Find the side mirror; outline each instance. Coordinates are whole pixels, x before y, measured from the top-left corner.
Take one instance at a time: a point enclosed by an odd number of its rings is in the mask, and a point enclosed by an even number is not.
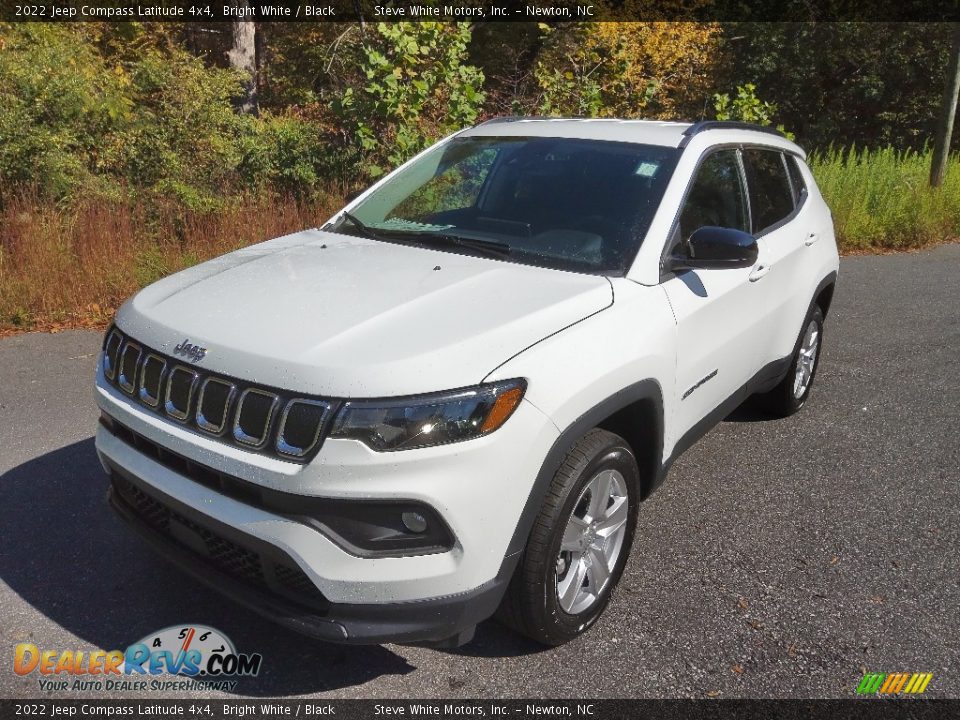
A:
[[[685,245],[686,253],[671,256],[671,269],[730,269],[751,267],[756,263],[759,251],[756,239],[750,234],[740,230],[713,226],[704,226],[694,232]]]

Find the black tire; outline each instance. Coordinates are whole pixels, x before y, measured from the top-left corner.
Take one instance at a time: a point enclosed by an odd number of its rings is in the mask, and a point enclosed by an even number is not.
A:
[[[570,641],[590,628],[603,612],[621,575],[632,544],[640,495],[640,478],[636,460],[627,443],[620,436],[595,428],[589,432],[572,447],[555,475],[500,608],[497,617],[515,630],[545,645],[556,646]],[[627,516],[622,543],[610,576],[590,606],[575,614],[568,613],[561,607],[557,590],[558,566],[564,532],[578,502],[586,502],[582,496],[588,484],[604,470],[616,470],[624,480],[627,504]]]
[[[787,417],[799,411],[805,404],[813,386],[823,347],[823,328],[824,318],[822,310],[818,305],[814,304],[808,312],[800,331],[789,368],[787,374],[779,384],[770,391],[759,396],[762,406],[771,414],[777,417]],[[804,338],[811,323],[815,323],[818,340],[817,348],[809,380],[804,391],[798,396],[794,391],[794,384]]]

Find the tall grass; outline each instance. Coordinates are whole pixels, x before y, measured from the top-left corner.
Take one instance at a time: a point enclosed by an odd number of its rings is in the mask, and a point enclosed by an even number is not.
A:
[[[96,200],[65,208],[25,194],[8,200],[0,210],[0,334],[20,329],[55,329],[59,327],[99,327],[107,323],[120,303],[144,285],[190,265],[249,244],[320,224],[340,206],[343,192],[336,191],[305,204],[289,199],[251,199],[233,202],[217,213],[199,213],[150,205]]]
[[[892,149],[862,150],[852,148],[847,150],[833,150],[810,157],[810,166],[825,199],[833,212],[836,234],[841,250],[851,251],[916,248],[960,236],[960,158],[951,156],[944,186],[935,189],[928,186],[931,152],[897,151]]]

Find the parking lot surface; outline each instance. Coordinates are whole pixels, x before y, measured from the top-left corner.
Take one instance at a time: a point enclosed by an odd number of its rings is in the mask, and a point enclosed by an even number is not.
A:
[[[92,437],[97,415],[91,385],[101,336],[93,332],[28,334],[0,340],[0,636],[0,697],[39,697],[36,673],[20,678],[11,671],[14,644],[27,641],[52,650],[121,649],[151,632],[178,623],[202,623],[220,629],[243,651],[264,654],[262,674],[240,682],[232,696],[404,697],[851,697],[863,672],[931,672],[930,697],[960,697],[960,245],[947,245],[920,253],[845,258],[825,334],[825,353],[808,407],[788,420],[771,420],[745,406],[736,412],[675,463],[666,484],[640,509],[637,539],[620,587],[603,619],[585,636],[561,648],[542,649],[490,621],[480,627],[475,642],[454,652],[399,646],[346,647],[319,643],[276,626],[198,584],[158,558],[114,517],[105,504],[106,479],[95,456]],[[115,692],[105,696],[150,697],[150,692]]]

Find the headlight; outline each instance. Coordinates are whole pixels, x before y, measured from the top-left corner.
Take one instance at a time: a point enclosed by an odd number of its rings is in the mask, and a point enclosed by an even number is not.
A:
[[[330,437],[356,439],[378,451],[389,451],[425,447],[461,441],[485,435],[497,429],[508,419],[523,397],[526,385],[523,380],[512,380],[442,393],[380,401],[347,401],[338,415]]]

